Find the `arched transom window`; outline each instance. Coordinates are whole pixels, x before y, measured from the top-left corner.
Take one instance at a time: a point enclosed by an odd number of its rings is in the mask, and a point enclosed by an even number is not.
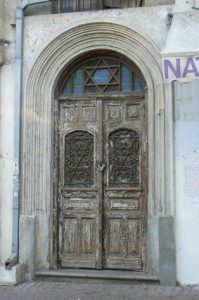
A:
[[[62,83],[61,94],[67,95],[76,94],[74,95],[97,93],[128,93],[132,92],[141,93],[143,90],[143,88],[140,77],[126,64],[114,58],[109,57],[105,58],[103,57],[88,60],[82,64],[72,71],[68,77],[66,76]]]

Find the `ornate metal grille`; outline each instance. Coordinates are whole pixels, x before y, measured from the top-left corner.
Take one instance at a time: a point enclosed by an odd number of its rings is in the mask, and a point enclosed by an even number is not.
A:
[[[139,183],[139,166],[140,158],[139,160],[140,148],[140,138],[138,133],[134,131],[126,129],[120,129],[110,134],[109,139],[109,178],[110,186],[116,187],[117,186],[127,187],[132,186],[137,186]]]
[[[56,11],[65,12],[86,11],[90,10],[109,9],[120,8],[137,7],[142,6],[142,0],[54,0],[54,4]]]
[[[65,158],[64,173],[65,187],[91,187],[94,182],[94,139],[93,135],[87,132],[81,131],[75,131],[65,136]]]

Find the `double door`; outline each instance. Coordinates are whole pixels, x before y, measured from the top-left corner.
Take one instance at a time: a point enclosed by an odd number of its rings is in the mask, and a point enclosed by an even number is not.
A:
[[[146,206],[147,184],[147,156],[145,99],[133,97],[118,98],[100,97],[85,99],[72,99],[61,101],[59,105],[59,123],[58,144],[59,151],[58,182],[58,259],[59,267],[64,268],[120,269],[125,270],[141,270],[145,267],[146,245]]]

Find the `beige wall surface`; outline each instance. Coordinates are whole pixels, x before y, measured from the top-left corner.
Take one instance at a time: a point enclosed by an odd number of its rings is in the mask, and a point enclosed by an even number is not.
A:
[[[118,25],[131,31],[132,35],[142,37],[156,50],[159,55],[153,60],[158,60],[158,67],[161,73],[161,57],[160,53],[163,51],[180,51],[183,45],[191,51],[193,45],[191,36],[195,38],[194,43],[196,44],[198,17],[197,10],[190,14],[193,4],[193,0],[176,0],[174,5],[165,5],[157,7],[149,5],[160,4],[171,4],[175,1],[147,0],[145,2],[148,7],[127,9],[59,14],[25,16],[23,76],[24,78],[24,89],[33,69],[42,53],[61,36],[73,29],[83,26],[85,29],[85,37],[87,24],[100,24],[111,23],[113,29],[114,25]],[[12,182],[13,160],[13,150],[14,146],[13,141],[13,107],[15,92],[15,43],[16,35],[15,18],[16,6],[21,0],[5,0],[4,10],[3,7],[3,1],[0,0],[0,38],[4,38],[11,43],[4,45],[4,66],[0,68],[0,185],[0,197],[1,201],[0,210],[0,263],[6,260],[10,255],[12,235]],[[186,238],[189,238],[189,245],[194,245],[194,240],[188,233],[194,231],[191,229],[198,226],[198,211],[194,210],[186,212],[181,200],[183,195],[181,195],[183,179],[180,174],[180,166],[183,153],[180,137],[181,131],[186,131],[189,120],[182,120],[182,116],[179,111],[185,110],[184,117],[187,113],[190,104],[195,115],[197,110],[197,124],[193,124],[194,142],[198,134],[198,119],[196,87],[196,83],[187,85],[183,85],[183,90],[180,85],[177,90],[178,94],[178,99],[176,99],[176,113],[179,117],[175,130],[176,138],[176,166],[178,181],[176,194],[177,200],[176,204],[180,209],[177,215],[177,223],[178,275],[182,283],[199,283],[199,279],[197,274],[191,271],[195,265],[195,261],[199,261],[196,251],[192,255],[186,255],[190,249],[187,248],[187,253],[180,250],[186,246]],[[162,97],[162,101],[159,106],[155,107],[153,113],[156,118],[160,118],[164,112],[163,105],[164,100]],[[167,16],[168,12],[173,10],[176,14],[170,28],[167,24]],[[46,240],[42,239],[41,245],[46,244],[46,258],[48,253],[48,233],[46,233]],[[45,80],[44,71],[47,71],[43,65],[43,73],[38,76],[38,83],[40,76]],[[189,261],[189,269],[185,272],[184,270],[186,261]],[[187,32],[184,36],[184,28],[179,24],[186,24]],[[3,59],[0,45],[0,64]],[[159,85],[154,87],[157,94],[160,87]],[[167,99],[172,104],[172,96],[170,99],[167,92]],[[165,139],[163,134],[159,132],[159,138]],[[176,36],[180,42],[173,43]],[[61,70],[61,66],[58,65],[53,68]],[[44,228],[49,228],[47,223],[44,222]],[[108,32],[109,28],[103,28],[104,32]],[[183,95],[187,95],[187,99],[181,99]],[[128,35],[125,41],[128,48]],[[191,225],[186,227],[187,219]],[[34,10],[29,10],[28,14],[32,14]],[[184,89],[189,90],[189,94],[185,93]],[[151,86],[148,93],[152,93],[152,88]],[[124,30],[121,38],[125,38]],[[187,103],[190,98],[195,100]],[[103,40],[100,47],[104,47]],[[189,38],[189,43],[187,43],[187,35]],[[166,123],[174,121],[170,119]],[[76,42],[79,43],[77,35]],[[49,81],[51,85],[55,83]],[[48,91],[45,90],[47,96],[52,97],[47,95]],[[170,173],[168,177],[173,177]],[[167,181],[168,186],[172,186]],[[115,44],[115,50],[118,45]],[[184,15],[177,14],[180,12]],[[199,49],[195,47],[195,51]],[[169,110],[165,114],[169,114]]]
[[[11,256],[12,238],[12,182],[13,160],[13,131],[14,127],[13,122],[13,116],[15,88],[15,21],[16,4],[17,5],[19,1],[14,0],[0,0],[0,38],[9,42],[8,44],[6,43],[0,47],[0,63],[4,64],[0,68],[0,171],[0,216],[1,214],[0,223],[0,263],[2,263]]]
[[[176,82],[174,86],[176,99],[175,104],[175,151],[176,187],[176,216],[177,264],[178,279],[181,284],[199,284],[199,255],[198,251],[199,247],[199,233],[198,229],[199,225],[199,210],[198,191],[197,187],[198,181],[199,155],[199,79],[196,79],[188,83],[182,83]],[[187,180],[192,179],[190,187],[194,194],[187,195]]]
[[[16,26],[16,7],[20,1],[21,0],[3,0],[5,1],[4,8],[4,37],[9,43],[4,46],[4,64],[14,64],[15,62],[15,54]]]
[[[31,68],[32,65],[37,58],[40,52],[58,35],[76,26],[88,23],[104,22],[121,25],[131,29],[134,31],[139,33],[147,39],[161,52],[165,45],[169,30],[166,22],[169,6],[163,6],[159,7],[132,8],[119,10],[108,10],[88,12],[69,13],[38,16],[25,17],[24,50],[24,66],[25,74],[27,74]]]
[[[0,240],[0,263],[3,262],[10,257],[11,253],[12,240],[12,187],[13,155],[13,111],[14,95],[15,89],[14,82],[14,65],[7,65],[0,68],[0,110],[0,171],[0,200],[1,198],[0,204],[1,218],[0,227],[1,231]]]

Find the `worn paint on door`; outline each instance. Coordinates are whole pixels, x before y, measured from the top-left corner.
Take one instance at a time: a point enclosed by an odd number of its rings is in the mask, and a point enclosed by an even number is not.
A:
[[[146,104],[145,98],[136,96],[122,96],[114,97],[110,96],[105,97],[93,96],[88,99],[77,97],[67,97],[59,103],[59,127],[58,134],[59,161],[58,218],[58,259],[59,267],[66,268],[120,269],[127,270],[141,270],[145,269],[146,247],[146,222],[147,168],[147,116],[145,112]]]

